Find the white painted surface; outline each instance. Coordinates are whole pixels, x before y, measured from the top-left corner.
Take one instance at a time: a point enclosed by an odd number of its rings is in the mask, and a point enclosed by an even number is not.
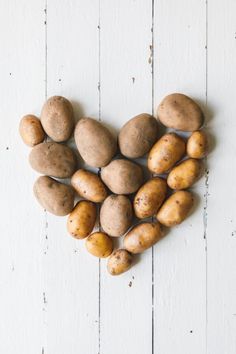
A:
[[[0,82],[1,104],[0,108],[1,210],[0,228],[1,232],[0,263],[0,353],[89,354],[174,354],[234,354],[236,350],[236,279],[235,254],[236,250],[235,187],[236,169],[235,164],[236,142],[235,138],[236,36],[235,18],[236,5],[234,0],[221,1],[171,0],[152,0],[101,1],[85,0],[12,1],[1,0],[0,5]],[[18,135],[19,118],[26,113],[38,114],[46,95],[63,94],[74,102],[77,117],[83,114],[98,118],[117,129],[135,114],[152,111],[164,95],[174,91],[182,91],[196,98],[206,113],[208,130],[214,137],[214,148],[208,159],[209,173],[193,189],[199,196],[198,208],[185,223],[169,232],[165,239],[141,256],[139,262],[127,273],[120,277],[112,278],[106,272],[106,261],[98,261],[86,253],[83,243],[68,237],[65,228],[66,218],[57,218],[43,212],[34,200],[31,190],[36,174],[28,167],[27,158],[29,149],[23,145]],[[150,48],[152,43],[154,47],[153,57]]]

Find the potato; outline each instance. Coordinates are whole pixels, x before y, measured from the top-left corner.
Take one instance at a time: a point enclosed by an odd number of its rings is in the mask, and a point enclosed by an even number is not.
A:
[[[40,176],[36,181],[33,188],[34,193],[36,198],[43,208],[55,215],[59,216],[63,216],[68,214],[72,211],[74,204],[74,193],[73,189],[69,186],[61,183],[47,176]]]
[[[101,177],[103,181],[113,193],[118,194],[130,194],[136,192],[141,185],[143,181],[143,173],[141,167],[135,163],[128,160],[122,159],[118,159],[113,161],[108,165],[101,170]]]
[[[123,273],[130,269],[132,264],[132,257],[130,253],[127,250],[123,249],[119,249],[115,251],[114,251],[110,257],[109,257],[107,265],[108,272],[112,275],[118,275]]]
[[[157,214],[157,220],[162,224],[168,227],[171,227],[180,224],[188,215],[193,205],[194,201],[193,196],[190,192],[186,191],[178,191],[174,193],[164,202],[164,203],[160,209]]]
[[[185,95],[178,93],[167,95],[160,104],[158,108],[157,113],[158,117],[162,124],[167,127],[179,130],[186,131],[194,131],[199,129],[202,125],[204,121],[204,117],[202,112],[199,106],[189,97]]]
[[[167,171],[174,166],[177,161],[181,159],[185,152],[185,142],[181,137],[174,133],[169,133],[162,136],[156,143],[152,148],[149,154],[148,159],[148,169],[154,173],[161,174]]]
[[[21,137],[25,144],[32,147],[40,143],[44,140],[45,136],[45,133],[43,129],[40,121],[36,116],[32,115],[26,115],[21,119],[19,127],[19,132],[21,136]]]
[[[151,179],[147,182],[140,188],[135,196],[134,201],[134,208],[135,214],[138,218],[142,219],[144,218],[148,218],[156,214],[158,210],[162,204],[166,196],[167,190],[167,185],[166,180],[156,177]]]
[[[89,201],[88,201],[83,200],[78,202],[72,211],[69,215],[67,221],[67,229],[70,234],[74,237],[78,239],[82,239],[88,236],[93,230],[96,220],[96,208],[95,204]]]
[[[122,236],[128,229],[131,226],[133,214],[132,209],[132,205],[130,201],[126,196],[120,195],[109,195],[105,200],[102,205],[100,212],[100,222],[103,229],[108,235],[115,237]]]
[[[95,167],[102,167],[107,165],[115,154],[117,149],[117,142],[108,129],[99,122],[91,118],[83,118],[78,122],[76,126],[74,135],[76,144],[79,152],[84,161],[89,165]]]
[[[178,190],[183,189],[189,188],[191,186],[199,179],[201,175],[203,170],[203,166],[202,161],[193,159],[187,159],[172,169],[168,176],[167,181],[167,183],[170,188]]]
[[[29,162],[32,168],[38,172],[47,175],[59,178],[67,178],[71,176],[74,172],[76,168],[77,160],[76,162],[76,157],[73,152],[69,147],[53,142],[47,142],[36,145],[32,150],[29,156]]]
[[[201,130],[202,131],[196,131],[192,133],[187,142],[187,153],[189,157],[197,159],[201,159],[205,157],[207,155],[208,149],[208,141],[207,136],[205,132]]]
[[[156,119],[152,116],[148,114],[144,113],[129,120],[122,128],[119,134],[118,140],[121,153],[125,156],[129,158],[138,158],[146,154],[151,148],[157,139],[158,133],[158,124]]]
[[[111,239],[106,233],[102,232],[96,232],[92,234],[86,239],[86,247],[88,251],[88,252],[97,257],[101,258],[105,258],[109,256],[112,253],[113,249],[113,244]]]
[[[93,202],[98,203],[103,202],[107,196],[107,190],[104,184],[98,175],[89,171],[83,170],[84,169],[80,169],[74,173],[71,179],[71,183],[74,188],[80,196],[84,198]]]
[[[48,99],[45,103],[42,109],[41,116],[41,122],[44,129],[48,136],[53,140],[57,142],[61,142],[65,141],[69,139],[73,131],[74,125],[74,119],[73,108],[69,100],[61,96],[53,96]]]

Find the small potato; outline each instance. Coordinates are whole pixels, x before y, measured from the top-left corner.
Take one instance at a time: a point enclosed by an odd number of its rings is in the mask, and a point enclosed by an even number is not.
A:
[[[60,96],[53,96],[48,99],[45,103],[42,109],[41,116],[41,122],[44,129],[47,134],[50,138],[56,142],[61,142],[65,141],[69,139],[73,131],[74,125],[74,119],[73,108],[69,100],[64,97]]]
[[[164,126],[171,128],[183,131],[193,131],[197,130],[202,126],[204,119],[203,113],[198,105],[189,97],[183,94],[178,93],[174,93],[169,95],[165,97],[158,107],[157,114],[159,119]]]
[[[74,193],[73,189],[69,186],[61,183],[49,177],[45,176],[40,176],[36,181],[33,188],[34,193],[36,198],[43,208],[55,215],[60,216],[64,216],[68,214],[72,211],[74,204]]]
[[[202,131],[196,131],[192,133],[187,142],[187,153],[189,157],[197,159],[201,159],[205,157],[207,155],[208,149],[208,141],[207,136],[205,132],[201,130]]]
[[[180,224],[188,215],[193,205],[194,201],[193,195],[190,192],[186,191],[178,191],[174,193],[165,201],[165,202],[160,209],[157,214],[157,219],[159,222],[167,227],[171,227]]]
[[[86,239],[86,247],[88,251],[88,252],[97,257],[101,258],[105,258],[109,256],[112,253],[113,249],[113,244],[111,239],[106,233],[102,232],[96,232],[92,234]]]
[[[167,190],[167,185],[166,180],[156,177],[151,179],[147,182],[140,188],[135,196],[134,201],[134,210],[137,217],[141,219],[150,217],[156,214],[158,210],[162,204],[166,196]]]
[[[129,120],[122,128],[119,134],[119,145],[121,153],[125,156],[129,158],[137,158],[141,157],[147,153],[148,153],[154,143],[157,139],[158,133],[158,124],[156,118],[148,114],[144,113]]]
[[[32,115],[26,115],[21,119],[19,127],[19,131],[22,139],[26,145],[32,147],[40,143],[44,140],[45,136],[45,133],[43,129],[40,121],[36,116]]]
[[[122,249],[117,249],[119,250],[114,251],[110,257],[109,257],[107,265],[108,272],[112,275],[118,275],[123,273],[130,269],[132,264],[132,257],[130,253],[126,250]]]
[[[88,236],[92,231],[94,227],[96,220],[96,206],[92,202],[83,200],[78,202],[72,211],[69,215],[67,221],[67,229],[70,234],[74,237],[78,239],[82,239]]]
[[[152,148],[149,154],[148,159],[148,167],[151,172],[155,173],[160,174],[164,173],[174,166],[177,161],[181,159],[185,152],[185,142],[181,137],[174,133],[169,133],[162,136],[156,143]]]
[[[203,170],[203,166],[202,161],[193,159],[187,159],[172,169],[168,176],[167,181],[168,186],[173,189],[178,190],[189,188],[191,186],[199,179],[201,175]]]
[[[131,225],[133,216],[132,205],[130,201],[126,196],[120,195],[109,195],[105,200],[102,205],[100,212],[100,222],[103,229],[107,234],[114,237],[118,237],[123,235],[128,230]]]
[[[124,248],[131,253],[135,254],[140,253],[146,250],[151,247],[156,243],[162,238],[162,233],[161,228],[159,223],[141,223],[130,230],[124,238]]]
[[[101,177],[103,181],[112,192],[116,194],[130,194],[136,192],[141,185],[143,181],[143,175],[142,168],[137,164],[128,160],[122,159],[113,160],[113,161],[101,170]]]
[[[80,169],[74,173],[71,179],[71,183],[74,188],[80,196],[86,199],[96,203],[100,203],[104,201],[107,196],[107,190],[104,184],[98,175],[89,171],[83,170],[84,169]]]

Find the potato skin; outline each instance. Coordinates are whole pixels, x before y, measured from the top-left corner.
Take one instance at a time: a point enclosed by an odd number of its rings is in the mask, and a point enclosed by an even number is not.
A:
[[[100,203],[104,201],[107,196],[107,190],[104,184],[98,175],[89,171],[82,169],[80,169],[74,173],[71,179],[71,183],[74,188],[80,196],[88,200],[96,203]]]
[[[203,166],[202,161],[194,159],[187,159],[176,166],[171,170],[168,176],[167,181],[168,186],[173,189],[178,190],[189,188],[191,186],[199,179],[201,175],[203,170]]]
[[[93,230],[96,220],[96,208],[95,204],[89,201],[88,201],[83,200],[78,202],[72,211],[69,215],[67,221],[67,229],[70,234],[77,239],[82,239],[88,236]]]
[[[156,243],[162,238],[162,232],[160,224],[156,222],[157,223],[150,223],[146,222],[148,223],[142,223],[136,226],[130,230],[124,238],[124,248],[131,253],[135,254],[140,253],[146,250],[151,247]]]
[[[122,128],[119,134],[118,140],[121,153],[125,156],[129,158],[137,158],[141,157],[147,153],[148,153],[154,143],[157,139],[158,135],[158,124],[156,118],[146,113],[143,113],[129,120]]]
[[[133,216],[132,205],[130,201],[126,196],[120,195],[114,195],[114,194],[107,197],[103,203],[100,212],[100,222],[103,229],[107,234],[114,237],[118,237],[123,235],[128,230],[131,225]]]
[[[157,214],[157,220],[162,224],[167,227],[171,227],[179,224],[186,219],[193,205],[194,201],[193,194],[187,191],[178,191],[174,193],[164,202],[164,203],[160,209]]]
[[[97,257],[101,258],[105,258],[109,256],[112,253],[113,249],[113,244],[111,239],[106,233],[102,232],[96,232],[92,234],[86,239],[86,247],[88,251],[88,252]]]
[[[189,97],[180,93],[174,93],[165,97],[160,104],[158,108],[157,113],[159,119],[164,126],[171,128],[183,131],[194,131],[199,129],[202,125],[204,121],[204,117],[202,112],[200,108],[195,101],[194,101]]]
[[[149,153],[148,160],[148,169],[154,173],[161,174],[167,171],[174,166],[177,161],[181,159],[185,152],[185,142],[181,137],[174,133],[169,133],[162,136],[154,145]]]
[[[64,216],[68,214],[72,211],[74,204],[74,193],[73,189],[69,186],[61,183],[47,176],[40,176],[36,181],[33,188],[34,194],[36,198],[43,208],[55,215],[60,216]]]
[[[74,117],[73,108],[69,100],[64,97],[60,96],[53,96],[48,99],[45,103],[42,109],[41,116],[41,122],[44,129],[47,134],[50,138],[56,142],[61,142],[65,141],[69,139],[72,133],[74,126]]]
[[[187,142],[187,153],[189,157],[197,159],[201,159],[205,157],[207,155],[208,151],[208,141],[207,136],[205,132],[201,130],[202,131],[196,131],[192,133]]]
[[[32,147],[40,143],[44,140],[45,136],[45,133],[43,129],[40,121],[36,116],[32,115],[25,115],[21,120],[19,126],[19,132],[24,143],[29,146]]]
[[[113,160],[113,161],[101,170],[101,177],[103,181],[112,192],[116,194],[130,194],[136,192],[141,185],[143,181],[143,175],[142,168],[137,164],[128,160],[122,159]]]
[[[67,178],[71,176],[74,172],[76,168],[77,160],[76,162],[76,157],[72,150],[68,146],[60,144],[53,142],[45,142],[35,146],[32,150],[29,156],[29,162],[32,168],[38,172],[47,175],[59,178]]]
[[[119,250],[115,250],[109,258],[108,260],[107,267],[108,272],[112,275],[118,275],[123,273],[130,269],[132,265],[132,256],[127,250],[123,249],[117,249]]]
[[[83,118],[77,123],[74,134],[76,144],[79,152],[84,161],[89,165],[93,167],[102,167],[107,165],[115,154],[117,149],[117,144],[116,140],[112,135],[110,131],[98,121],[94,119],[90,118]]]
[[[162,204],[166,196],[167,190],[167,185],[166,180],[156,177],[151,179],[147,182],[140,188],[135,196],[133,206],[134,204],[134,208],[135,214],[138,218],[142,219],[150,217],[156,214],[158,210]]]

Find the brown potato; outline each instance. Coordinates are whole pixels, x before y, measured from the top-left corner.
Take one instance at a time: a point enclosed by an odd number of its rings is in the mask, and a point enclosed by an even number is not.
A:
[[[173,189],[179,190],[188,188],[194,184],[200,177],[202,173],[203,169],[203,166],[202,161],[193,159],[187,159],[176,166],[172,169],[168,176],[167,181],[168,186]]]
[[[187,153],[189,157],[197,159],[201,159],[205,157],[207,155],[208,151],[208,141],[207,136],[205,132],[201,130],[202,131],[196,131],[192,133],[187,142]]]
[[[141,219],[150,217],[156,214],[158,210],[162,204],[166,196],[167,190],[167,185],[166,180],[156,177],[151,179],[147,182],[140,188],[135,196],[134,201],[134,210],[137,217]]]
[[[21,137],[25,144],[32,147],[40,143],[44,140],[45,136],[45,133],[43,129],[40,121],[36,116],[32,115],[26,115],[21,119],[19,127],[19,132],[21,136]]]
[[[60,216],[64,216],[68,214],[72,211],[74,204],[74,193],[73,189],[69,186],[61,183],[47,176],[40,176],[35,182],[33,190],[36,198],[43,208],[55,215]]]
[[[73,152],[69,147],[53,142],[47,142],[36,145],[32,150],[29,156],[29,162],[32,168],[38,172],[47,175],[59,178],[67,178],[71,176],[74,172],[76,168],[77,160],[76,162],[76,157]]]
[[[157,214],[157,220],[162,224],[168,227],[171,227],[180,224],[188,215],[193,205],[194,201],[193,195],[190,192],[186,191],[178,191],[174,193],[164,202],[164,203],[160,209]]]
[[[157,113],[158,117],[162,124],[167,127],[179,130],[186,131],[193,131],[197,130],[202,126],[204,119],[203,113],[198,105],[189,97],[185,95],[178,93],[167,95],[160,104],[158,108]]]
[[[92,234],[86,239],[86,247],[88,251],[88,252],[97,257],[101,258],[105,258],[109,256],[112,253],[113,249],[113,245],[112,240],[106,233],[102,232],[96,232]]]
[[[116,140],[112,135],[109,130],[98,121],[94,119],[90,118],[83,118],[77,123],[74,134],[77,147],[80,154],[84,161],[89,165],[95,167],[102,167],[107,165],[115,154],[117,149],[117,144]]]
[[[185,152],[185,142],[181,137],[174,133],[169,133],[162,136],[156,143],[152,148],[149,154],[148,159],[148,167],[150,171],[154,173],[161,174],[167,171],[174,166],[177,161],[181,159]]]
[[[132,205],[130,201],[126,196],[120,195],[109,195],[105,200],[102,205],[100,212],[100,222],[103,229],[107,234],[114,237],[118,237],[123,235],[127,231],[131,225],[133,216]]]
[[[78,239],[82,239],[88,236],[93,230],[96,220],[96,206],[92,202],[83,200],[78,202],[72,211],[69,215],[67,221],[67,229],[70,234],[74,237]]]
[[[142,223],[136,226],[130,230],[124,238],[124,248],[131,253],[135,254],[140,253],[151,247],[156,243],[162,238],[162,233],[160,224],[156,222],[148,223]]]
[[[113,161],[108,165],[101,170],[101,177],[103,181],[113,193],[118,194],[130,194],[136,192],[141,185],[143,181],[143,175],[142,168],[137,164],[128,160],[122,159],[118,159]]]
[[[156,118],[148,114],[143,113],[129,120],[122,128],[119,134],[118,140],[121,153],[125,156],[129,158],[138,158],[146,154],[151,148],[157,139],[158,133],[158,124]]]
[[[122,249],[117,249],[119,250],[114,251],[110,257],[109,257],[107,265],[108,272],[112,275],[118,275],[123,273],[130,269],[132,265],[132,257],[130,253],[126,250]]]
[[[80,196],[84,198],[93,202],[98,203],[103,202],[107,196],[107,190],[104,184],[98,175],[89,171],[81,169],[80,169],[74,173],[71,179],[71,183],[74,188]]]
[[[48,99],[45,103],[42,109],[41,116],[41,122],[44,129],[48,136],[53,140],[57,142],[61,142],[65,141],[69,139],[73,131],[74,125],[74,119],[73,108],[69,100],[64,97],[60,96],[53,96]]]

